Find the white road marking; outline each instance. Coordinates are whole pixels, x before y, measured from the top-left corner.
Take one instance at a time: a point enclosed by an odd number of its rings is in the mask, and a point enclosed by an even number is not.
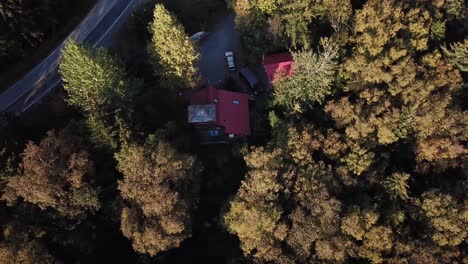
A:
[[[102,36],[93,46],[93,48],[104,38],[113,27],[120,19],[128,9],[133,3],[136,0],[132,0],[126,7],[122,12],[117,18],[114,22]]]
[[[48,61],[50,57],[51,57],[61,50],[64,44],[64,42],[60,42],[62,43],[55,49],[40,63],[33,69],[20,80],[22,80],[27,78],[32,74],[34,73],[35,69],[41,67],[44,63]],[[19,84],[18,83],[17,81],[13,86],[9,87],[12,88]],[[78,27],[83,26],[81,25],[85,22],[84,21],[80,23]],[[71,32],[69,36],[70,36],[76,33],[75,32]],[[106,13],[110,11],[113,8],[109,8]],[[76,32],[77,35],[80,32]],[[92,14],[92,11],[91,12]]]

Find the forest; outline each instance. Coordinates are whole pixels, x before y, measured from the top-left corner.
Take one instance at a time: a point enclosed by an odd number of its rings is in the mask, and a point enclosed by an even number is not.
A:
[[[59,67],[64,86],[33,113],[20,118],[3,113],[0,119],[0,263],[230,263],[300,264],[305,263],[386,263],[393,264],[468,263],[468,51],[468,8],[465,0],[193,0],[162,0],[143,4],[122,28],[113,49],[93,48],[86,44],[67,40]],[[235,13],[235,26],[240,38],[241,56],[252,67],[261,65],[264,55],[290,51],[294,60],[291,77],[279,73],[272,85],[264,84],[250,108],[252,135],[247,141],[223,145],[200,145],[187,121],[186,104],[181,94],[199,89],[203,78],[198,69],[201,54],[189,36],[217,19],[216,14]],[[26,26],[20,26],[21,37],[5,34],[1,23],[0,30],[0,69],[21,56],[10,51],[10,44],[26,47],[35,33]],[[49,115],[47,124],[34,125],[38,114]],[[0,2],[0,20],[5,18],[4,4]]]

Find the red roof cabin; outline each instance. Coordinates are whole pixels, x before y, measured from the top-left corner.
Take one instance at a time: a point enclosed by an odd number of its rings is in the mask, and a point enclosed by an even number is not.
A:
[[[276,77],[279,73],[283,74],[287,76],[291,76],[292,72],[292,68],[293,60],[292,54],[288,52],[284,53],[276,54],[269,55],[264,57],[263,61],[263,65],[268,77],[269,83],[274,83]]]
[[[195,125],[202,144],[219,143],[226,143],[233,139],[244,138],[250,135],[249,105],[248,107],[249,94],[234,92],[219,89],[212,87],[208,87],[194,93],[191,97],[188,109],[188,122]]]

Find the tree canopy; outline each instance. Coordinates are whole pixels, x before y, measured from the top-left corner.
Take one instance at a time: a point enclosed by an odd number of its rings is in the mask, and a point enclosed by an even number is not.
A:
[[[198,72],[197,65],[199,58],[198,52],[186,33],[183,27],[179,22],[176,17],[161,4],[156,4],[153,15],[153,20],[148,27],[151,34],[151,42],[149,45],[148,50],[154,61],[156,75],[163,78],[163,83],[166,87],[180,89],[195,87],[198,81]]]
[[[23,200],[36,206],[43,210],[53,209],[62,217],[74,219],[79,219],[96,212],[100,207],[97,190],[91,184],[95,172],[93,163],[90,158],[83,141],[80,137],[73,134],[71,126],[59,132],[50,131],[44,139],[38,144],[28,143],[22,155],[21,168],[18,175],[8,179],[2,198],[10,205],[14,204]]]
[[[78,44],[72,40],[68,40],[65,45],[61,62],[59,68],[61,74],[64,82],[64,88],[68,93],[68,103],[79,108],[86,113],[88,117],[86,122],[92,134],[94,141],[99,145],[108,148],[116,148],[121,140],[126,140],[122,135],[122,129],[131,124],[130,120],[133,112],[135,95],[141,90],[141,82],[134,78],[128,77],[123,66],[121,61],[107,50],[103,48],[99,48],[95,51],[90,47],[84,44]]]
[[[0,263],[89,263],[104,258],[110,262],[147,263],[197,262],[279,264],[323,263],[419,264],[436,263],[467,263],[468,221],[468,117],[466,99],[466,26],[468,14],[465,1],[455,0],[409,1],[387,0],[230,0],[225,2],[236,12],[236,25],[243,49],[238,52],[239,65],[248,64],[260,81],[249,103],[252,136],[229,144],[201,145],[187,122],[185,88],[196,88],[198,53],[184,31],[204,30],[226,9],[195,20],[191,9],[178,10],[191,2],[210,14],[211,0],[149,2],[132,18],[122,44],[139,45],[123,48],[129,53],[121,58],[121,48],[97,49],[70,41],[66,43],[60,68],[70,112],[57,121],[31,123],[30,118],[12,119],[21,124],[19,133],[10,129],[14,123],[0,129]],[[261,71],[261,56],[288,51],[294,55],[291,76],[279,76],[274,83],[266,83],[267,76]],[[81,122],[59,129],[72,118],[79,118]],[[127,32],[135,28],[136,40],[127,40]],[[140,49],[135,60],[127,58]]]
[[[124,179],[119,182],[119,189],[123,198],[127,202],[122,211],[121,229],[124,235],[132,241],[133,247],[136,251],[154,256],[158,253],[177,247],[182,241],[191,236],[191,225],[190,216],[197,204],[198,190],[198,175],[201,171],[201,166],[197,159],[187,154],[180,153],[162,138],[158,138],[154,135],[150,135],[144,145],[132,144],[124,147],[116,156],[118,163],[118,170],[124,175]]]
[[[458,42],[450,44],[448,48],[444,46],[443,45],[442,49],[445,55],[453,66],[464,72],[468,72],[468,39],[465,39],[464,42]]]
[[[30,264],[59,264],[61,262],[51,255],[44,244],[41,240],[41,237],[45,235],[44,231],[40,229],[21,225],[20,223],[11,222],[3,226],[3,236],[4,240],[0,242],[0,260],[2,264],[13,264],[17,263]]]
[[[297,9],[281,9],[291,3],[287,1],[238,1],[232,3],[237,16],[237,25],[246,40],[245,45],[264,54],[270,52],[264,45],[275,36],[279,49],[293,48],[294,62],[292,77],[282,78],[272,84],[272,104],[264,106],[270,118],[271,138],[266,145],[252,147],[244,156],[248,171],[224,218],[228,230],[239,238],[245,256],[258,263],[461,263],[466,260],[466,207],[467,117],[463,97],[464,41],[454,42],[448,39],[461,36],[446,26],[459,23],[461,2],[455,1],[379,1],[375,0],[338,4],[334,1],[296,1],[294,7],[309,4],[307,12],[316,12],[314,16],[305,15],[301,22],[308,21],[300,34],[306,41],[283,38],[293,36],[287,23],[294,23],[292,16]],[[337,50],[330,53],[325,46],[317,52],[302,49],[324,37],[311,27],[327,24],[332,27],[330,39]],[[265,43],[257,40],[256,36],[265,37]],[[275,18],[280,9],[282,18]],[[289,20],[283,25],[280,20]]]
[[[236,23],[241,35],[241,42],[244,48],[245,52],[254,58],[259,58],[262,53],[277,49],[285,46],[295,48],[303,48],[308,51],[313,47],[312,38],[312,28],[321,26],[322,21],[327,21],[336,33],[336,42],[342,45],[346,43],[348,37],[350,20],[352,13],[351,1],[323,0],[304,0],[300,1],[286,0],[267,0],[257,1],[237,0],[230,3],[236,14]]]
[[[281,77],[275,83],[275,87],[274,91],[275,101],[278,105],[284,106],[289,110],[300,112],[302,108],[316,104],[323,104],[325,97],[333,94],[332,87],[336,70],[336,63],[334,60],[337,58],[338,46],[327,39],[322,39],[321,43],[324,50],[318,54],[312,51],[292,52],[294,62],[292,69],[293,75],[289,77]]]

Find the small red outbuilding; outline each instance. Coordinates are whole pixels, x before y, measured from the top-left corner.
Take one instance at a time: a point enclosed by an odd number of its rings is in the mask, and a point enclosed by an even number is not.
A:
[[[263,61],[263,65],[269,79],[270,83],[274,83],[276,75],[280,73],[284,74],[287,76],[291,76],[292,72],[292,70],[293,58],[291,53],[287,52],[287,53],[274,54],[265,56]]]

